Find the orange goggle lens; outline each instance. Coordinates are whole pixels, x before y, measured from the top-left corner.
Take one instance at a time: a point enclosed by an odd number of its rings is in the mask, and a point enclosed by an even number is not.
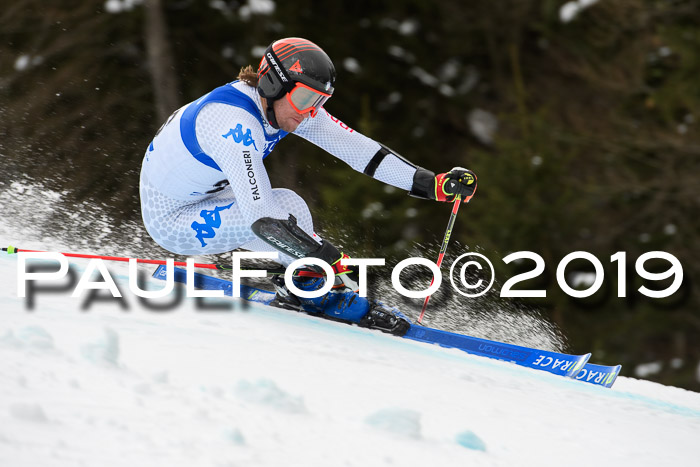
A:
[[[331,96],[331,94],[323,93],[301,83],[296,83],[295,88],[285,96],[297,113],[303,114],[310,111],[313,118],[318,111],[318,110]]]

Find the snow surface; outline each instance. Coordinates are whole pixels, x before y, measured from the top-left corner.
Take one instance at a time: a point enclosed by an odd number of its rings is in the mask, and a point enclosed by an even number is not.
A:
[[[207,311],[192,298],[158,312],[139,304],[128,288],[127,266],[113,263],[108,266],[124,295],[124,301],[95,301],[85,310],[84,298],[71,298],[69,291],[36,294],[33,312],[17,294],[17,258],[1,254],[0,259],[1,296],[0,329],[0,466],[217,466],[409,466],[573,466],[607,465],[624,466],[697,465],[700,455],[700,394],[624,377],[607,389],[504,363],[286,311],[251,305],[247,309],[230,300],[206,300],[207,305],[226,305],[229,310]],[[82,269],[87,261],[73,261]]]

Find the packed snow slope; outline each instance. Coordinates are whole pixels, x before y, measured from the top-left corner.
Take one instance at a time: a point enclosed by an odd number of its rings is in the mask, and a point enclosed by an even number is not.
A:
[[[33,312],[17,293],[17,257],[0,256],[1,295],[0,330],[0,466],[52,466],[321,466],[434,465],[445,466],[698,465],[700,452],[700,393],[622,377],[611,390],[500,362],[282,310],[252,305],[244,309],[238,301],[206,299],[206,307],[187,297],[158,311],[140,304],[128,290],[127,266],[108,266],[124,294],[123,301],[94,301],[85,309],[85,297],[71,299],[69,291],[36,294]],[[214,304],[226,309],[212,310]]]

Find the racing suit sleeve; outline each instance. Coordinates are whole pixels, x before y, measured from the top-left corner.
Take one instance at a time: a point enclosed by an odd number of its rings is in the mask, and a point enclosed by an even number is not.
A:
[[[413,189],[414,175],[419,171],[423,170],[392,151],[383,145],[349,127],[322,108],[318,112],[315,118],[309,118],[302,122],[294,133],[318,146],[349,165],[355,170],[368,175],[387,184],[409,191]]]

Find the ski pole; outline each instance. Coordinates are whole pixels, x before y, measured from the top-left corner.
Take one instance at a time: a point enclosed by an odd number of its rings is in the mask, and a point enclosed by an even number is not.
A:
[[[128,262],[131,258],[125,257],[109,256],[85,254],[69,253],[59,253],[67,257],[94,259],[98,259],[110,261]],[[194,267],[199,268],[222,270],[231,270],[233,266],[224,264],[194,263]],[[11,254],[24,252],[45,253],[45,251],[24,249],[9,246],[1,250]],[[165,260],[143,259],[136,258],[137,263],[163,265],[167,264]],[[267,275],[282,275],[286,272],[284,268],[267,269]],[[299,271],[297,275],[304,276],[320,277],[322,274],[309,271]],[[182,267],[186,267],[187,262],[174,262],[174,266]],[[245,270],[249,268],[241,268],[241,270]]]
[[[112,261],[128,262],[131,258],[125,257],[109,256],[85,254],[69,253],[59,253],[64,256],[78,258],[98,259]],[[24,249],[21,249],[10,246],[1,249],[5,251],[10,254],[25,252],[40,253],[45,253],[45,251]],[[230,269],[230,266],[227,268],[226,265],[213,264],[195,263],[194,266],[198,268],[218,269]],[[165,260],[141,259],[136,258],[137,263],[164,265],[167,264]],[[174,265],[183,267],[186,266],[186,262],[175,262]]]
[[[438,258],[437,263],[438,268],[440,268],[448,245],[451,234],[461,202],[461,195],[457,195],[455,199],[442,244]],[[421,323],[430,298],[430,294],[425,298],[420,315],[417,321],[419,324]],[[430,284],[432,286],[435,278],[433,277]]]

